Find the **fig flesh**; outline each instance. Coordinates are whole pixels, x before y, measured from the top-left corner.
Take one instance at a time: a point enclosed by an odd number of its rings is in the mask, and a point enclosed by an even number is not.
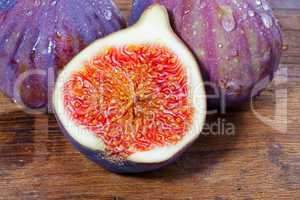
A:
[[[166,9],[158,5],[154,5],[145,11],[140,20],[134,26],[112,34],[93,43],[80,53],[63,69],[56,82],[53,99],[55,115],[63,132],[78,149],[90,159],[109,170],[120,173],[136,173],[157,169],[175,160],[200,134],[205,120],[206,112],[206,98],[203,81],[196,60],[188,49],[172,30]]]
[[[95,40],[123,28],[125,24],[120,12],[111,0],[90,0],[86,1],[78,0],[63,0],[59,1],[53,0],[11,0],[0,2],[0,25],[1,29],[0,38],[0,90],[19,104],[25,108],[32,109],[41,109],[41,111],[47,111],[48,99],[51,99],[52,88],[57,74],[79,51]]]
[[[277,22],[267,1],[265,0],[200,0],[191,0],[187,1],[181,0],[134,0],[133,5],[131,19],[131,23],[135,22],[143,11],[150,5],[154,3],[159,3],[167,7],[169,12],[172,17],[172,25],[176,32],[185,42],[193,52],[198,59],[206,84],[209,105],[214,108],[230,106],[237,106],[255,96],[264,88],[265,88],[273,76],[278,67],[281,55],[282,43],[282,39],[280,27]]]

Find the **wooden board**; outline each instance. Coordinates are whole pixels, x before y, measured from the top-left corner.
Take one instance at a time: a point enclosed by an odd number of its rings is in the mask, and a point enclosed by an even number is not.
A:
[[[201,136],[193,146],[175,163],[159,171],[132,176],[123,176],[110,173],[87,160],[71,146],[61,134],[53,116],[29,115],[22,112],[4,96],[0,96],[0,199],[6,200],[13,199],[39,200],[50,199],[123,199],[213,199],[217,200],[238,199],[300,199],[300,73],[300,4],[298,0],[271,0],[276,14],[283,27],[285,48],[279,72],[273,85],[258,98],[254,101],[254,112],[248,104],[240,108],[228,112],[226,116],[219,116],[228,123],[233,123],[236,128],[236,134],[232,136],[221,135],[209,136]],[[128,17],[131,1],[123,0],[116,1]],[[259,119],[258,114],[274,121],[267,124]],[[211,119],[211,124],[216,121]]]

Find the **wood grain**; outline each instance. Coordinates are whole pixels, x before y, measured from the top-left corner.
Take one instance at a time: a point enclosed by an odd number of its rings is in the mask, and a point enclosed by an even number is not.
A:
[[[253,104],[256,111],[261,115],[274,119],[273,124],[268,125],[259,120],[248,103],[240,108],[229,111],[226,115],[218,116],[228,123],[234,123],[237,133],[233,136],[201,136],[193,146],[175,163],[159,171],[132,176],[123,176],[110,173],[87,160],[72,147],[61,134],[53,116],[35,115],[26,114],[19,109],[4,96],[0,96],[0,199],[6,200],[13,199],[43,199],[124,199],[128,200],[153,199],[213,199],[218,200],[241,199],[245,200],[258,199],[300,199],[300,94],[300,5],[298,0],[271,0],[272,4],[281,23],[284,31],[284,42],[286,46],[279,71],[274,84],[267,89]],[[118,5],[128,17],[131,1],[117,0]],[[282,110],[276,113],[274,107],[278,104],[283,105]],[[217,119],[211,116],[207,123],[214,123]],[[286,102],[287,112],[283,109]],[[284,131],[285,121],[287,125]],[[275,96],[277,100],[275,105]]]

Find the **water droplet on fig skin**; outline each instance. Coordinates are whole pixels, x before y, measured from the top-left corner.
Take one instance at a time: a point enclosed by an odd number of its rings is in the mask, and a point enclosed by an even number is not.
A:
[[[223,21],[223,25],[224,29],[228,32],[230,32],[234,30],[234,27],[232,23],[231,22]]]
[[[57,1],[55,0],[51,3],[51,6],[55,6],[57,3]]]
[[[33,12],[30,10],[26,12],[26,16],[32,16]]]
[[[104,16],[106,20],[111,20],[112,14],[113,13],[109,10],[104,10]]]
[[[262,5],[262,4],[261,0],[255,0],[257,6],[258,4],[258,6]]]
[[[265,0],[261,0],[262,2],[262,6],[265,11],[271,10],[271,9],[268,2]]]
[[[269,29],[270,28],[273,26],[273,22],[271,17],[267,14],[263,13],[262,15],[261,13],[261,18],[265,27]]]
[[[184,13],[184,15],[186,15],[190,13],[192,11],[188,10],[185,10]]]
[[[248,14],[250,17],[254,17],[255,16],[255,12],[252,10],[248,10]]]
[[[222,25],[225,31],[229,32],[233,31],[236,27],[236,23],[235,18],[234,18],[232,9],[228,6],[221,6],[222,11],[221,20]]]
[[[34,5],[36,7],[40,6],[41,5],[41,1],[39,0],[35,0]]]

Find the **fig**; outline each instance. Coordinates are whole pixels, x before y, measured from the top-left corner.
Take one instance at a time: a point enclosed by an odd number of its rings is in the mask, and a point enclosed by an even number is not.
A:
[[[189,50],[173,31],[170,25],[167,11],[163,6],[154,5],[146,10],[139,21],[131,27],[112,34],[96,41],[81,52],[62,70],[56,82],[53,96],[54,112],[62,131],[75,147],[90,159],[109,170],[118,173],[137,173],[157,169],[175,160],[200,134],[205,120],[206,112],[206,98],[203,80],[196,60]]]
[[[54,82],[57,75],[62,68],[82,49],[95,40],[109,34],[122,28],[125,24],[120,12],[111,0],[90,0],[86,1],[78,0],[62,0],[58,1],[54,0],[9,0],[0,2],[0,25],[1,29],[0,36],[0,90],[20,105],[26,108],[47,111],[48,99],[50,99]]]
[[[159,3],[167,7],[172,19],[172,24],[175,31],[193,52],[197,58],[206,83],[209,106],[213,108],[223,108],[237,106],[253,97],[258,95],[260,91],[266,87],[268,82],[272,80],[274,74],[278,67],[281,55],[282,43],[282,37],[280,27],[272,12],[271,8],[266,0],[191,0],[187,1],[181,0],[134,0],[130,22],[133,23],[138,19],[143,10],[153,3]]]

